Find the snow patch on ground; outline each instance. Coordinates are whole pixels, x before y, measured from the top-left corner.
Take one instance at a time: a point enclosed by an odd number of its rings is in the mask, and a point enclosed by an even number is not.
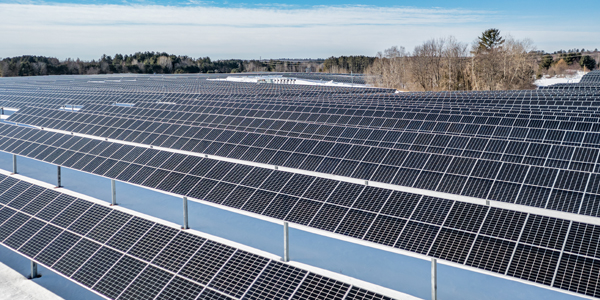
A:
[[[579,83],[582,78],[586,73],[587,72],[580,71],[576,71],[578,72],[574,74],[560,75],[550,77],[547,75],[543,75],[545,76],[540,79],[537,80],[533,83],[537,86],[547,86],[560,83]]]
[[[314,80],[304,79],[289,77],[284,77],[280,75],[265,75],[263,76],[229,76],[226,78],[222,78],[206,79],[209,80],[215,80],[237,82],[256,83],[263,82],[268,83],[285,84],[308,85],[335,86],[344,87],[370,87],[364,84],[358,84],[346,83],[331,81]]]
[[[33,281],[28,279],[15,270],[0,262],[0,299],[5,300],[25,300],[42,299],[46,300],[63,299],[39,285]]]

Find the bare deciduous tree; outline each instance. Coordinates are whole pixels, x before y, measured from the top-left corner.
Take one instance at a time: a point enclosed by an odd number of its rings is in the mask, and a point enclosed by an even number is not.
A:
[[[533,84],[535,72],[537,65],[537,55],[532,53],[535,49],[531,40],[517,40],[509,36],[501,46],[482,51],[478,43],[473,43],[473,62],[471,72],[474,89],[479,90],[497,90],[518,89],[533,88]]]
[[[367,69],[367,74],[376,76],[368,77],[369,83],[377,86],[394,88],[402,90],[424,91],[453,90],[467,89],[469,85],[465,75],[466,65],[467,45],[459,42],[453,37],[437,39],[432,39],[416,47],[412,54],[408,52],[402,47],[394,47],[387,49],[382,53],[378,53],[377,58],[371,67]]]
[[[172,62],[170,58],[166,56],[160,56],[157,61],[157,63],[164,69],[166,69],[172,72],[173,66]]]
[[[476,39],[469,53],[467,44],[459,42],[452,36],[438,39],[431,39],[416,47],[412,53],[407,53],[403,47],[391,47],[383,52],[378,53],[375,62],[365,71],[369,75],[376,75],[367,78],[368,82],[375,86],[414,91],[471,90],[529,89],[534,87],[533,83],[538,61],[531,40],[517,40],[509,36],[505,39],[501,37],[498,30],[495,35],[487,42],[482,44],[482,38]]]
[[[407,65],[407,58],[408,54],[404,47],[399,47],[395,46],[377,54],[377,58],[371,66],[366,71],[367,75],[375,75],[373,76],[368,76],[367,79],[368,83],[377,86],[390,87],[402,90],[407,90],[407,74],[408,70]]]

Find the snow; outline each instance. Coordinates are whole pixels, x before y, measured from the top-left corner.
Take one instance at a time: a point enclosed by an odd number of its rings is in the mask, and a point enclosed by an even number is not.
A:
[[[329,81],[302,79],[290,77],[284,77],[281,75],[265,75],[261,76],[228,76],[227,78],[223,78],[207,79],[210,80],[214,80],[235,82],[258,83],[261,81],[267,81],[288,80],[294,83],[277,83],[280,84],[312,85],[328,86],[349,87],[361,87],[365,88],[370,87],[364,84],[355,84]]]
[[[11,115],[17,111],[17,110],[6,108],[4,108],[2,114],[0,115],[0,119],[2,120],[7,119]]]
[[[6,247],[0,245],[0,300],[51,300],[66,299],[89,300],[101,300],[103,298],[89,291],[68,279],[47,269],[43,265],[38,265],[38,273],[41,277],[31,280],[26,277],[30,275],[30,260]]]
[[[577,71],[577,73],[573,74],[562,75],[558,75],[551,77],[547,76],[549,75],[544,75],[543,78],[537,80],[533,83],[537,86],[547,86],[555,84],[564,83],[579,83],[582,78],[586,73],[586,72],[581,71]]]
[[[30,280],[15,270],[0,262],[0,299],[22,300],[43,299],[49,300],[60,299],[64,299],[49,291],[45,288],[37,284],[35,279],[34,281]]]

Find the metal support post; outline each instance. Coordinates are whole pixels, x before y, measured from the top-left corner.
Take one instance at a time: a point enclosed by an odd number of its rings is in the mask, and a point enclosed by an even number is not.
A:
[[[31,278],[29,279],[34,279],[40,277],[38,274],[37,269],[37,263],[33,261],[31,261]]]
[[[116,193],[115,180],[113,179],[111,179],[111,205],[117,205],[116,200]]]
[[[62,187],[61,180],[61,167],[59,166],[57,166],[57,186],[55,187],[59,188]]]
[[[182,229],[189,229],[188,218],[188,201],[187,197],[184,196],[183,199],[183,224]]]
[[[284,262],[288,262],[289,260],[289,227],[288,222],[283,221],[284,239],[284,251],[283,260]]]
[[[13,174],[17,174],[17,157],[14,153],[13,156]]]
[[[433,300],[437,300],[437,262],[435,258],[432,258],[431,261],[431,291],[432,295],[431,299]]]

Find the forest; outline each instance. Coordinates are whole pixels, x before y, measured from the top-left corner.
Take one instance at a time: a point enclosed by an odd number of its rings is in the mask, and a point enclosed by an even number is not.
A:
[[[86,61],[75,59],[60,60],[56,58],[49,57],[24,55],[0,60],[0,73],[1,77],[22,76],[57,75],[113,74],[124,73],[153,74],[211,73],[269,72],[295,72],[362,73],[368,68],[376,58],[364,56],[351,56],[331,57],[327,59],[308,59],[294,60],[290,59],[272,60],[242,60],[238,59],[218,60],[212,60],[208,57],[194,58],[187,56],[174,55],[162,52],[138,52],[131,55],[114,54],[114,56],[102,55],[98,60]]]
[[[589,71],[598,67],[597,58],[600,54],[597,49],[593,51],[581,51],[577,49],[566,51],[561,50],[551,54],[537,50],[530,39],[519,40],[509,36],[503,37],[499,29],[492,28],[485,31],[470,44],[459,42],[453,37],[431,39],[418,46],[411,52],[402,47],[391,47],[377,54],[377,58],[372,65],[367,68],[365,73],[373,76],[367,77],[369,83],[376,86],[410,91],[492,90],[515,90],[535,88],[534,81],[544,76],[563,76],[581,71]]]
[[[243,72],[243,60],[227,60],[213,61],[208,57],[194,59],[187,56],[181,56],[157,52],[140,52],[130,55],[116,54],[112,56],[103,55],[98,60],[86,61],[75,59],[60,60],[56,58],[27,55],[16,57],[0,59],[0,72],[3,77],[16,76],[61,75],[80,75],[125,73],[166,74],[191,73],[213,73],[217,72],[226,73]]]
[[[113,56],[103,55],[97,60],[87,61],[72,59],[61,60],[50,57],[25,55],[0,60],[0,77],[18,76],[106,74],[131,73],[144,74],[223,73],[260,72],[310,72],[367,74],[367,82],[373,86],[392,88],[409,91],[484,90],[533,89],[535,80],[544,76],[563,76],[581,71],[597,69],[600,56],[599,50],[571,49],[567,51],[562,50],[551,53],[536,50],[531,39],[518,40],[509,36],[503,37],[499,29],[492,28],[483,32],[470,44],[459,42],[453,37],[430,39],[415,47],[413,51],[408,51],[403,47],[391,47],[373,57],[363,55],[331,57],[324,59],[290,59],[244,60],[238,59],[212,60],[208,57],[197,58],[160,52],[139,52],[129,55],[117,54]]]

